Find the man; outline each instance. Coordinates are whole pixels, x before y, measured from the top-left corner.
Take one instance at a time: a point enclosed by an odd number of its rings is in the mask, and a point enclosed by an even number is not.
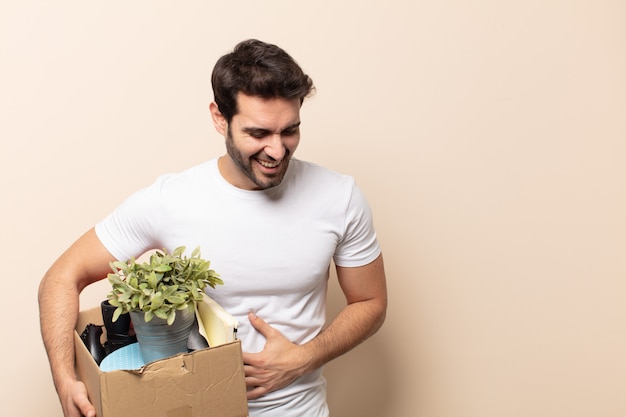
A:
[[[42,280],[39,292],[41,328],[56,388],[66,417],[95,416],[83,384],[76,380],[74,368],[73,331],[77,317],[79,293],[90,284],[107,276],[110,261],[128,259],[153,248],[198,247],[226,283],[209,294],[239,320],[238,336],[242,344],[250,416],[313,417],[329,416],[322,366],[360,343],[377,331],[384,321],[387,303],[384,268],[368,205],[352,178],[293,158],[300,139],[300,106],[313,89],[312,81],[286,52],[276,46],[253,40],[243,42],[217,61],[212,77],[215,100],[209,107],[215,129],[225,137],[227,154],[177,174],[161,176],[154,184],[133,195],[105,219],[77,240],[52,266]],[[326,292],[331,260],[335,262],[338,279],[348,304],[324,330]]]

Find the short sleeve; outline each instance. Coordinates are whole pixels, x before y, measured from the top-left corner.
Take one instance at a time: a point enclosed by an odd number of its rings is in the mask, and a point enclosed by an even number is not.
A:
[[[334,255],[334,261],[336,265],[346,267],[357,267],[367,265],[376,259],[381,252],[373,223],[373,219],[371,210],[361,190],[355,185],[353,185],[351,196],[346,210],[344,233],[339,242]]]
[[[109,252],[119,260],[126,261],[132,257],[136,257],[155,247],[160,247],[156,236],[159,222],[160,190],[161,178],[152,185],[133,194],[104,219],[95,226],[95,231],[102,244],[106,247]]]

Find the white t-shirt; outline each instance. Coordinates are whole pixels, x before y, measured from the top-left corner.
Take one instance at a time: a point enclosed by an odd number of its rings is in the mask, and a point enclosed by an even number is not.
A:
[[[166,249],[170,251],[179,246],[186,246],[188,253],[200,245],[202,257],[211,261],[211,268],[220,274],[225,284],[207,292],[239,321],[238,336],[245,352],[258,352],[263,349],[266,339],[249,324],[247,313],[252,311],[295,343],[302,344],[314,338],[325,324],[327,280],[331,258],[338,266],[357,267],[371,263],[380,253],[369,206],[351,177],[339,174],[311,163],[293,159],[281,184],[268,190],[252,191],[236,188],[225,180],[219,172],[216,158],[180,173],[160,176],[155,183],[131,196],[103,221],[96,225],[96,233],[103,244],[119,261],[135,257],[151,249]],[[328,415],[325,381],[320,369],[300,378],[286,388],[249,402],[250,417],[324,417]]]

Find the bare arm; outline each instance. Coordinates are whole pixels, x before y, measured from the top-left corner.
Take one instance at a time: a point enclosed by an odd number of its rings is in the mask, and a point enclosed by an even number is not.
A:
[[[73,334],[79,310],[79,294],[88,285],[105,277],[110,270],[109,263],[115,259],[102,245],[92,228],[75,242],[51,267],[44,276],[39,287],[39,301],[41,333],[48,356],[55,386],[66,417],[95,416],[95,410],[88,400],[86,390],[83,384],[77,381],[74,366],[74,339]]]
[[[382,325],[385,319],[387,303],[387,294],[383,260],[381,255],[373,262],[363,267],[353,268],[337,267],[338,280],[347,301],[347,305],[320,335],[304,346],[308,351],[308,355],[312,360],[309,364],[309,371],[318,368],[333,359],[347,352],[374,334]]]
[[[275,329],[256,316],[251,315],[250,320],[254,327],[267,338],[265,349],[259,353],[244,353],[248,399],[257,398],[267,393],[284,387],[300,376],[320,367],[331,360],[349,351],[375,333],[381,326],[385,319],[387,304],[387,289],[382,255],[369,264],[361,267],[351,268],[337,267],[338,280],[348,304],[322,333],[306,344],[296,345],[290,342]]]

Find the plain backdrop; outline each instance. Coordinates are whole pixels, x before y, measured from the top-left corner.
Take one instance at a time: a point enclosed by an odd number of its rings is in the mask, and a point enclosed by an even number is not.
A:
[[[386,324],[374,338],[326,367],[333,417],[623,417],[626,413],[626,47],[626,3],[622,1],[529,0],[525,1],[314,1],[245,0],[228,2],[143,0],[119,1],[60,1],[4,0],[0,5],[0,211],[2,380],[0,415],[61,417],[39,332],[36,293],[40,277],[68,245],[133,192],[166,172],[177,171],[223,153],[223,140],[212,128],[209,116],[210,72],[216,60],[241,40],[253,37],[280,45],[293,55],[313,78],[319,91],[302,108],[302,141],[297,156],[354,176],[370,201],[386,262],[390,303]],[[80,302],[88,308],[103,299],[108,289],[105,281],[87,289]],[[335,283],[330,290],[330,318],[343,304]]]

